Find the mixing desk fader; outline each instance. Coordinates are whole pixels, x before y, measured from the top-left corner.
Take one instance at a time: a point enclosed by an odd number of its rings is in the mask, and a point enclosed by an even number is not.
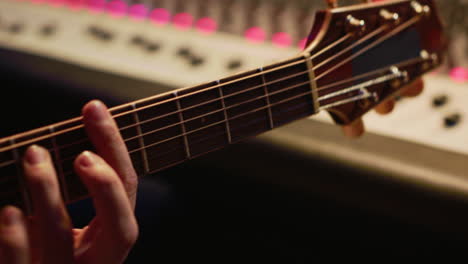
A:
[[[0,5],[0,47],[4,50],[29,55],[32,59],[21,61],[23,68],[33,67],[36,57],[80,67],[84,69],[155,84],[151,87],[128,88],[95,84],[94,88],[125,101],[136,99],[170,89],[184,87],[227,76],[239,71],[252,69],[297,54],[305,44],[305,39],[313,22],[314,10],[324,8],[323,1],[211,0],[141,0],[137,1],[73,0],[1,0]],[[311,152],[336,158],[339,153],[351,153],[355,151],[368,159],[355,159],[350,162],[381,170],[393,170],[396,163],[402,168],[414,168],[403,173],[412,181],[417,179],[432,187],[451,188],[468,194],[468,176],[464,176],[464,165],[468,157],[468,41],[467,1],[438,1],[451,41],[448,62],[441,68],[425,78],[427,88],[421,96],[412,99],[401,98],[394,113],[388,116],[382,116],[372,113],[365,117],[368,133],[364,138],[349,144],[339,133],[331,139],[337,128],[331,125],[331,119],[324,113],[293,125],[264,135],[259,139],[301,149],[308,144]],[[438,161],[426,163],[409,152],[416,149],[428,154],[426,161]],[[76,72],[67,72],[60,68],[62,77],[75,78]],[[321,128],[304,132],[308,126]],[[373,153],[379,153],[376,163]],[[429,173],[435,177],[423,177]]]

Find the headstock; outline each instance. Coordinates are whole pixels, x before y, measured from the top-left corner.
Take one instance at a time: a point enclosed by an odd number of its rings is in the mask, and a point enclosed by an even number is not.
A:
[[[308,45],[304,52],[305,56],[310,56],[315,76],[318,102],[321,110],[327,110],[338,124],[349,124],[360,117],[380,103],[397,94],[404,87],[440,65],[445,55],[447,43],[442,31],[442,26],[437,12],[437,8],[433,0],[395,0],[360,4],[352,6],[332,8],[317,13],[315,23],[309,38]],[[329,1],[332,6],[336,1]]]

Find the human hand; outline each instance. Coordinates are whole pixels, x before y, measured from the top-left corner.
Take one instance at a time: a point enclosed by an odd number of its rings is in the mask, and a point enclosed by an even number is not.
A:
[[[86,151],[79,155],[74,162],[75,171],[79,175],[86,186],[93,200],[96,216],[86,228],[74,230],[60,194],[59,185],[49,152],[38,146],[32,146],[27,149],[23,162],[25,177],[30,191],[34,214],[30,217],[24,217],[19,209],[11,206],[4,208],[0,214],[0,262],[11,264],[48,264],[123,263],[138,236],[138,227],[134,214],[137,184],[137,176],[134,170],[124,142],[114,121],[103,104],[98,101],[92,101],[83,107],[83,118],[86,130],[99,155]]]
[[[358,120],[351,124],[343,127],[343,131],[345,135],[351,138],[357,138],[364,134],[365,130],[364,122],[360,118]],[[424,87],[424,83],[422,79],[420,79],[408,86],[402,89],[401,96],[412,97],[417,96],[423,92]],[[392,112],[395,106],[396,102],[395,98],[390,98],[378,105],[375,109],[376,112],[383,115],[388,114]]]

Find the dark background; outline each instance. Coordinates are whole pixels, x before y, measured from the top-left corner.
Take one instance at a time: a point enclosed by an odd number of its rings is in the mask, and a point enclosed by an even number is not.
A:
[[[434,260],[439,257],[446,263],[453,257],[465,255],[467,242],[463,222],[458,224],[461,232],[448,232],[437,229],[420,220],[402,220],[399,216],[368,210],[364,204],[347,202],[349,194],[360,193],[367,199],[388,199],[387,206],[415,208],[421,205],[434,210],[434,214],[445,215],[451,220],[467,215],[466,203],[423,191],[394,182],[382,181],[364,170],[349,167],[331,160],[327,160],[290,151],[252,139],[142,179],[136,211],[141,233],[139,240],[126,263],[179,263],[186,261],[205,263],[310,263],[314,262],[321,263],[338,260],[353,261],[410,261]],[[62,75],[53,77],[39,74],[39,70],[23,64],[17,55],[1,50],[0,70],[1,96],[0,114],[2,126],[0,137],[9,135],[78,116],[82,105],[90,99],[99,98],[111,106],[126,101],[104,93],[99,88],[73,81]],[[92,216],[89,200],[70,205],[70,212],[76,225],[83,226]],[[319,191],[324,186],[332,187],[341,191],[325,196]],[[94,73],[88,77],[105,84],[104,74]],[[268,179],[280,178],[292,184],[279,184]],[[42,66],[47,68],[49,61],[44,61]]]

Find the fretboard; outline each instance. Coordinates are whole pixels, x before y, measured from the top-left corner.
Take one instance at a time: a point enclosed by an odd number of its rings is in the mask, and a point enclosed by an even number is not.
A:
[[[314,98],[312,90],[311,69],[304,57],[298,57],[290,60],[194,87],[182,89],[123,105],[110,110],[116,121],[126,144],[135,169],[139,175],[151,174],[226,146],[257,135],[291,122],[312,115],[318,111],[314,105]],[[88,194],[79,178],[73,171],[73,161],[78,154],[85,150],[94,150],[85,132],[81,117],[11,137],[0,141],[0,207],[4,204],[13,204],[30,211],[29,195],[22,172],[21,161],[22,156],[27,147],[33,144],[41,145],[49,150],[57,171],[63,197],[67,203],[86,198]]]

